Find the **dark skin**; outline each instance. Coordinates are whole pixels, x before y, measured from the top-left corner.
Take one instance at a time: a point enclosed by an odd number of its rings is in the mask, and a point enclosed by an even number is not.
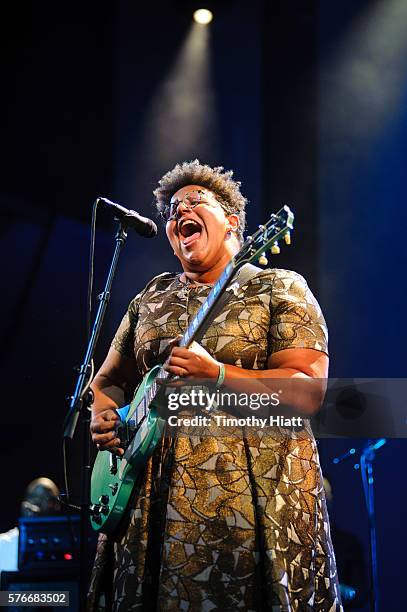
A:
[[[197,185],[187,185],[174,194],[173,199],[179,200],[176,217],[168,222],[166,228],[167,237],[183,268],[181,280],[202,283],[215,283],[233,255],[239,251],[240,244],[235,231],[238,226],[238,218],[235,214],[227,216],[212,192]],[[319,410],[325,394],[329,360],[326,354],[313,349],[303,348],[280,350],[269,356],[266,370],[249,370],[226,364],[224,384],[231,390],[249,393],[271,393],[270,381],[278,379],[278,385],[284,393],[285,403],[294,407],[298,414],[308,417],[313,415]],[[119,455],[123,454],[116,431],[120,421],[115,409],[119,407],[119,402],[111,396],[112,388],[124,392],[132,391],[139,377],[134,359],[122,355],[111,347],[92,384],[95,397],[92,409],[91,431],[93,440],[100,450],[109,450]],[[217,381],[220,364],[200,344],[194,343],[187,349],[175,345],[164,367],[170,373],[183,378],[203,378]],[[200,226],[199,236],[186,240],[180,230],[185,220],[192,220]],[[205,202],[192,209],[181,201],[199,189],[205,191]],[[296,379],[295,392],[292,384],[292,379]]]

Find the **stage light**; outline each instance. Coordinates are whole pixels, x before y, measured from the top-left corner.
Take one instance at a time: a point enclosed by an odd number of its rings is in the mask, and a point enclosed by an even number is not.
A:
[[[322,63],[320,82],[323,88],[320,94],[323,105],[321,112],[329,133],[323,135],[348,155],[350,147],[354,155],[356,148],[370,151],[375,138],[389,129],[405,105],[406,85],[407,38],[405,26],[407,15],[407,3],[403,0],[389,0],[385,2],[361,3],[364,8],[343,35],[340,41]],[[352,133],[352,146],[346,135]],[[331,114],[333,107],[336,113]]]
[[[212,28],[203,26],[190,19],[190,26],[185,38],[165,76],[158,86],[149,103],[144,119],[143,132],[138,139],[136,159],[142,159],[142,168],[138,165],[138,173],[142,176],[158,175],[163,169],[173,166],[179,159],[210,158],[217,149],[217,139],[219,131],[217,124],[217,109],[215,101],[215,89],[213,81],[211,54],[211,34]]]
[[[207,25],[211,22],[213,18],[213,14],[210,10],[206,9],[199,9],[194,12],[193,17],[195,21],[196,22],[201,25]]]

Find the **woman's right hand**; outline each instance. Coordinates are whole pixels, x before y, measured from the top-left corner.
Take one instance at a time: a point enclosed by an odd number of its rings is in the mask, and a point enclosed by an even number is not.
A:
[[[120,445],[121,441],[117,436],[117,429],[120,424],[120,419],[116,411],[111,409],[106,409],[92,415],[90,427],[93,442],[94,442],[99,450],[108,450],[113,453],[122,456],[124,452]]]

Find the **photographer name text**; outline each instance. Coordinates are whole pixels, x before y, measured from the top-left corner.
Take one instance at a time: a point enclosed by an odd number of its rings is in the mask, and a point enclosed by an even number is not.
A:
[[[298,416],[292,417],[274,416],[270,416],[266,418],[262,418],[252,415],[244,417],[227,417],[223,415],[212,414],[211,417],[201,415],[197,415],[192,417],[179,417],[175,415],[168,416],[168,424],[172,427],[209,427],[213,419],[218,427],[252,427],[261,428],[277,426],[286,428],[290,427],[294,428],[303,427],[303,418]]]

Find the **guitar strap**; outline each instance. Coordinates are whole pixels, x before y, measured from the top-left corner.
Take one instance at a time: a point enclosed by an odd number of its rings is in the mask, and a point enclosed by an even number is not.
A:
[[[232,280],[231,284],[228,286],[219,299],[212,312],[210,317],[210,321],[206,321],[196,335],[195,341],[199,343],[210,326],[216,317],[220,314],[232,295],[236,295],[239,288],[248,282],[264,269],[262,269],[249,263],[243,265]]]

